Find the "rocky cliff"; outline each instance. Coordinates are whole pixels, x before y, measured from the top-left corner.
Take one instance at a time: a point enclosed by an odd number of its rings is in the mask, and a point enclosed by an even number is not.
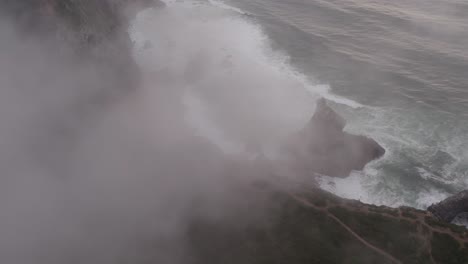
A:
[[[286,144],[286,148],[290,151],[292,157],[290,162],[297,167],[302,167],[306,172],[310,172],[337,177],[346,177],[354,170],[362,170],[366,164],[373,160],[380,158],[385,154],[385,149],[372,139],[361,135],[353,135],[343,131],[345,124],[345,120],[335,112],[332,108],[328,106],[326,100],[322,98],[317,103],[316,109],[314,114],[306,126]]]
[[[254,223],[225,218],[215,220],[193,217],[188,226],[187,236],[192,263],[344,263],[422,263],[459,264],[468,263],[468,235],[466,229],[448,223],[456,214],[467,210],[466,192],[430,208],[428,212],[405,207],[399,208],[380,207],[340,198],[312,186],[286,189],[278,187],[275,175],[282,174],[266,161],[260,165],[255,161],[235,171],[241,174],[263,174],[272,177],[260,182],[252,182],[247,187],[248,193],[244,207],[234,209],[252,212],[266,210],[267,218],[262,218]],[[138,70],[130,54],[131,44],[125,31],[128,4],[134,5],[136,1],[48,0],[15,1],[1,0],[0,9],[14,18],[20,28],[33,34],[39,31],[56,35],[55,41],[69,47],[74,55],[82,58],[84,62],[91,61],[98,71],[107,72],[105,88],[97,87],[93,99],[107,101],[109,89],[133,90],[138,80]],[[290,154],[290,161],[307,172],[312,172],[344,177],[352,170],[360,170],[370,161],[384,155],[385,150],[374,140],[362,136],[346,134],[343,130],[345,121],[321,100],[308,126],[298,133],[286,146]],[[138,7],[130,6],[131,13],[151,3],[139,0]],[[73,108],[78,114],[85,110]]]
[[[459,215],[463,213],[468,213],[468,191],[463,191],[459,193],[429,207],[428,210],[430,212],[435,216],[442,221],[447,222],[451,222]]]

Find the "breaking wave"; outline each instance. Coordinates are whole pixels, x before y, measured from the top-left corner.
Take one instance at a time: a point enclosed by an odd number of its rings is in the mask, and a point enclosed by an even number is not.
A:
[[[167,7],[160,9],[149,9],[140,13],[130,27],[130,34],[135,44],[134,54],[138,62],[149,75],[155,76],[153,85],[165,86],[178,92],[186,105],[189,121],[201,134],[227,152],[241,152],[254,146],[263,149],[273,145],[286,135],[303,127],[313,112],[317,97],[325,97],[330,100],[353,107],[361,107],[354,101],[331,94],[327,85],[317,84],[292,66],[287,55],[275,50],[271,47],[269,38],[252,16],[248,13],[219,1],[209,1],[165,1]]]

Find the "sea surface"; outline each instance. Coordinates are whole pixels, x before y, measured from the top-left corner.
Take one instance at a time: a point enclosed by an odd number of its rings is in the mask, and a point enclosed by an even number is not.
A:
[[[235,120],[230,125],[252,129],[241,133],[268,138],[266,142],[274,141],[277,137],[304,124],[313,112],[315,100],[320,97],[328,98],[331,106],[347,120],[346,131],[372,137],[384,146],[388,152],[383,158],[368,165],[364,171],[354,172],[347,179],[335,179],[323,176],[321,180],[322,187],[344,197],[359,199],[365,202],[394,206],[407,205],[424,208],[431,204],[468,187],[468,2],[464,0],[394,0],[264,0],[188,1],[166,0],[167,7],[156,16],[142,14],[135,24],[132,32],[134,40],[140,47],[138,54],[141,63],[160,71],[164,69],[170,76],[188,78],[185,101],[202,134],[207,135],[227,152],[237,153],[249,148],[224,130],[227,126],[213,124],[220,120]],[[261,129],[260,125],[278,133],[273,136]],[[149,37],[148,32],[155,32],[154,37]],[[206,112],[216,113],[208,118]],[[204,89],[191,88],[202,85]]]

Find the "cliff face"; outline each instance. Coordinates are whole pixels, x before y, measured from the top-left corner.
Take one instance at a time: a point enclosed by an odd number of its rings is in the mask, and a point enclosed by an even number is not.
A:
[[[429,210],[434,214],[410,208],[397,208],[379,207],[337,197],[319,189],[296,189],[290,192],[267,181],[249,186],[249,195],[242,210],[253,213],[260,207],[269,216],[253,223],[224,218],[213,220],[195,217],[189,222],[187,235],[192,262],[197,263],[342,263],[421,263],[459,264],[468,263],[468,234],[464,228],[444,223],[466,208],[466,193],[433,206]],[[83,63],[91,62],[97,71],[105,72],[105,82],[99,84],[107,87],[97,87],[92,100],[109,101],[108,90],[120,89],[126,91],[133,89],[138,81],[138,71],[130,54],[130,42],[124,30],[126,23],[126,1],[58,0],[43,1],[31,0],[16,1],[0,0],[1,11],[11,14],[22,28],[29,31],[36,30],[58,33],[57,41],[71,47],[74,56],[83,57]],[[362,169],[369,161],[381,157],[386,151],[372,139],[343,133],[344,121],[322,100],[308,127],[304,128],[288,147],[291,152],[292,161],[309,171],[344,177],[352,170]],[[273,175],[279,173],[268,165],[238,170],[238,173]],[[71,108],[78,114],[86,110]],[[25,25],[36,25],[32,29]],[[143,1],[144,7],[149,1]]]

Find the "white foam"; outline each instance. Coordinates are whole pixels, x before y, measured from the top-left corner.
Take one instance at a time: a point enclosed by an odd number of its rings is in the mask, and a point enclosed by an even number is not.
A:
[[[352,108],[360,108],[365,106],[355,101],[348,98],[337,95],[332,93],[329,85],[323,85],[325,84],[310,86],[312,85],[306,83],[305,85],[306,89],[312,93],[314,93],[318,94],[328,100],[334,102],[338,104],[345,105]]]
[[[330,177],[325,175],[320,176],[318,179],[319,186],[323,189],[344,198],[357,200],[368,203],[372,203],[373,202],[364,187],[362,183],[362,176],[358,173],[352,173],[349,177],[341,179],[341,178]]]
[[[165,76],[179,83],[179,89],[183,90],[190,87],[205,107],[207,112],[225,135],[238,141],[248,140],[259,141],[263,145],[273,142],[286,135],[303,127],[313,113],[315,99],[322,95],[332,97],[326,94],[326,89],[322,86],[315,86],[290,65],[288,56],[272,49],[268,38],[260,26],[232,12],[226,12],[226,6],[220,7],[220,2],[214,3],[195,1],[165,1],[169,5],[163,9],[145,11],[139,14],[130,27],[130,34],[135,44],[134,55],[141,66],[149,72],[164,72]]]
[[[439,190],[433,189],[419,193],[417,198],[415,202],[417,208],[425,209],[428,207],[432,204],[437,203],[445,199],[450,196],[448,193]]]
[[[379,172],[370,166],[367,166],[364,171],[353,171],[348,178],[339,178],[323,175],[319,177],[319,186],[323,189],[344,198],[358,200],[365,203],[379,205],[383,205],[395,207],[407,204],[402,196],[395,192],[395,186],[392,186],[391,182],[386,182],[387,187],[377,190],[375,187],[382,183],[382,179],[377,176]]]

